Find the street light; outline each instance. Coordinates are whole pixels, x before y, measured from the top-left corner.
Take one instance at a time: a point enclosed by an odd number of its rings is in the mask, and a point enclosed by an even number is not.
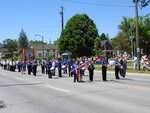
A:
[[[34,36],[38,36],[42,38],[42,42],[43,54],[43,60],[44,58],[44,37],[41,35],[37,34]]]

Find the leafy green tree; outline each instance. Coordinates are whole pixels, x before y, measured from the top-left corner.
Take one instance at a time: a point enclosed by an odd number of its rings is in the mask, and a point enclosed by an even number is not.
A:
[[[150,54],[150,52],[148,48],[150,48],[150,14],[145,15],[147,16],[139,17],[139,41],[140,47],[143,51],[144,54]],[[135,30],[136,22],[135,18],[131,18],[123,17],[123,20],[119,26],[119,28],[121,31],[122,33],[123,31],[124,39],[125,37],[127,41],[128,39],[128,43],[130,41],[129,37],[132,35],[135,36],[136,32]],[[135,42],[135,37],[134,40]]]
[[[23,29],[22,29],[20,33],[18,41],[19,43],[19,49],[22,50],[22,48],[28,48],[29,46],[29,42],[26,34]]]
[[[8,38],[9,39],[5,39],[3,42],[3,47],[7,49],[7,51],[10,55],[10,57],[13,57],[13,52],[16,51],[17,51],[18,45],[18,44],[17,40],[13,40]]]
[[[55,55],[53,54],[50,55],[46,57],[48,58],[46,58],[47,60],[55,57]]]
[[[111,41],[113,45],[115,50],[119,50],[123,56],[123,53],[129,51],[130,47],[129,49],[129,41],[128,41],[126,37],[125,39],[123,32],[119,32],[117,36],[113,39]]]
[[[67,23],[64,30],[62,32],[59,41],[59,51],[60,53],[69,52],[67,51],[74,53],[78,56],[90,56],[94,54],[93,51],[94,45],[94,41],[95,39],[98,35],[98,31],[95,24],[94,24],[93,20],[89,18],[86,14],[77,14],[71,18]]]
[[[30,43],[35,44],[47,44],[47,42],[45,42],[38,40],[32,41],[31,39]]]
[[[101,41],[100,37],[96,37],[94,44],[94,51],[96,55],[98,55],[102,52],[101,45]]]

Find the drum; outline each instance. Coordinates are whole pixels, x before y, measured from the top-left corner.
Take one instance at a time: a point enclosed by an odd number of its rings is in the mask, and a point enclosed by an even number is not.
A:
[[[65,70],[66,68],[66,66],[64,64],[62,67],[62,70]]]
[[[51,72],[54,72],[55,70],[54,66],[53,68],[52,66],[50,69]]]
[[[84,71],[87,69],[84,67],[80,68]]]

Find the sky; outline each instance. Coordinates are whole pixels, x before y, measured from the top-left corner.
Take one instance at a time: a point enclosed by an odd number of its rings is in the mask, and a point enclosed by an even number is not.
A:
[[[118,26],[123,20],[122,18],[123,16],[131,18],[135,17],[135,7],[127,7],[130,6],[134,6],[134,5],[131,0],[0,0],[0,43],[2,43],[5,39],[9,38],[14,39],[18,39],[22,28],[26,33],[29,40],[43,40],[38,36],[34,36],[37,34],[41,35],[44,37],[44,41],[48,43],[51,42],[51,43],[59,38],[61,33],[61,17],[59,11],[60,13],[60,6],[64,6],[64,24],[66,25],[67,21],[73,16],[76,14],[86,14],[93,20],[97,27],[99,34],[104,33],[108,34],[109,38],[113,38],[117,35],[118,31],[119,31]],[[142,9],[139,8],[139,16],[143,16],[150,12],[150,6],[147,7]],[[77,1],[75,2],[70,2],[72,1]],[[91,5],[89,4],[92,3]]]

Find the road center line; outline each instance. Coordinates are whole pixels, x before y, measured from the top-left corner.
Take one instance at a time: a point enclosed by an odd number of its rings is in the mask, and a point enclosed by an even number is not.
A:
[[[145,87],[132,85],[127,84],[115,83],[108,83],[110,84],[120,86],[126,87],[133,88],[141,89],[150,90],[150,87]]]
[[[46,87],[57,90],[68,93],[72,93],[70,91],[63,89],[54,87],[47,85]]]

